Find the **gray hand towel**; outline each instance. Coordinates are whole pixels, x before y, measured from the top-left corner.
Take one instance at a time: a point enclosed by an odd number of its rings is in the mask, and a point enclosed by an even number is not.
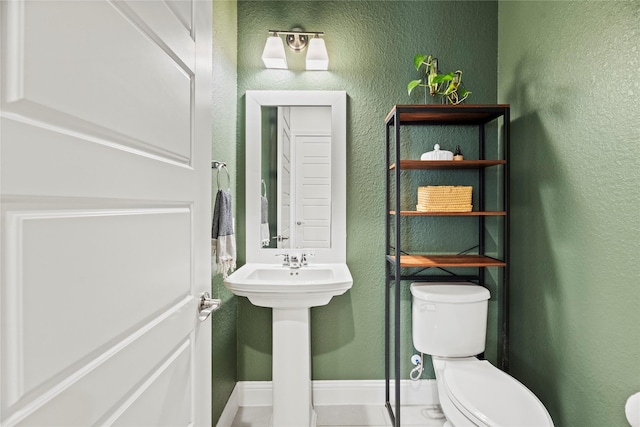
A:
[[[212,256],[215,256],[217,268],[217,273],[222,273],[225,279],[230,272],[234,271],[236,267],[236,245],[234,231],[232,208],[232,198],[231,193],[227,190],[218,190],[215,202],[212,226]]]
[[[261,243],[262,247],[267,247],[270,243],[270,233],[268,221],[268,201],[265,196],[261,196]]]

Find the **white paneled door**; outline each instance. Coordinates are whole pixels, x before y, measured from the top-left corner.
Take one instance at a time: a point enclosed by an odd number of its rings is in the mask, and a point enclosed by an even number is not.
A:
[[[331,135],[294,133],[294,140],[296,165],[295,170],[296,193],[295,208],[295,247],[302,248],[331,248],[331,242]]]
[[[1,71],[0,185],[1,189],[0,416],[1,426],[79,426],[102,425],[154,426],[211,425],[211,321],[198,321],[199,294],[210,288],[210,136],[211,2],[178,0],[130,1],[33,1],[4,0],[0,2]]]

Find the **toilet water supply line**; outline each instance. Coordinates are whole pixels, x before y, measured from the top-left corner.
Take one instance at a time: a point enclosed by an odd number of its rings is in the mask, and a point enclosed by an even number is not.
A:
[[[420,378],[424,369],[423,364],[424,354],[420,352],[420,357],[416,354],[411,356],[411,363],[416,366],[410,371],[410,379],[413,381],[418,381]]]

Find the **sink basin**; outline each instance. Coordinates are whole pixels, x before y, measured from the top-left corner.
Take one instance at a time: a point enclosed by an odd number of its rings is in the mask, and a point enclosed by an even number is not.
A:
[[[255,264],[251,263],[243,266],[224,280],[225,286],[236,295],[247,297],[254,305],[275,308],[306,308],[328,304],[333,296],[341,295],[351,288],[353,281],[349,270],[346,264],[315,264],[293,269],[287,266],[268,264]]]

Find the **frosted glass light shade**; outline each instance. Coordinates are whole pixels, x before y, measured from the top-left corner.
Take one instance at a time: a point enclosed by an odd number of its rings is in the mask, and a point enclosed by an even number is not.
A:
[[[306,60],[306,70],[327,70],[329,61],[325,43],[323,39],[318,37],[310,38]]]
[[[278,35],[274,35],[267,38],[267,41],[263,50],[262,59],[267,68],[284,69],[288,69],[283,41]]]

